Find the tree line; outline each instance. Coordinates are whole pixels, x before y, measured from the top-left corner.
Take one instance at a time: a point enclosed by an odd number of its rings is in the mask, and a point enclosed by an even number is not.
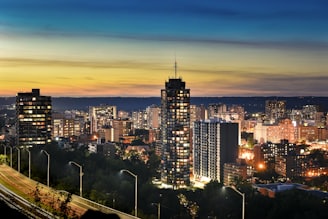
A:
[[[83,197],[118,210],[134,215],[134,187],[135,179],[127,174],[120,174],[120,170],[127,169],[138,176],[138,217],[145,219],[156,219],[160,208],[161,218],[175,219],[194,218],[241,218],[242,206],[242,199],[234,190],[224,189],[224,185],[216,181],[210,181],[203,189],[193,188],[180,190],[162,189],[155,186],[152,182],[153,177],[157,174],[160,160],[152,150],[149,161],[146,163],[138,159],[127,159],[123,160],[119,154],[109,157],[95,153],[89,153],[85,145],[76,145],[72,148],[66,149],[60,147],[54,142],[42,147],[37,146],[30,148],[31,156],[31,178],[43,184],[47,184],[47,156],[40,151],[45,150],[50,156],[50,186],[58,190],[64,190],[72,194],[79,195],[79,169],[73,165],[69,165],[70,160],[82,165],[83,173]],[[270,198],[260,194],[247,182],[239,181],[236,187],[245,194],[245,218],[260,219],[283,218],[328,218],[328,204],[327,200],[299,190],[292,190],[277,194],[275,198]],[[20,156],[20,171],[28,177],[29,169],[29,156],[27,150],[22,149]],[[17,170],[18,165],[17,152],[13,150],[12,166]],[[1,156],[1,162],[9,162],[7,150],[7,157]]]

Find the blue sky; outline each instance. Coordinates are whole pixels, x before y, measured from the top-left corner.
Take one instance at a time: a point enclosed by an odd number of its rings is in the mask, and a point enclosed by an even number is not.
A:
[[[56,0],[51,1],[33,0],[0,0],[0,73],[6,86],[0,89],[0,96],[11,96],[20,91],[38,87],[49,95],[60,96],[142,96],[159,96],[159,91],[172,74],[175,58],[178,63],[179,75],[185,80],[195,96],[256,96],[260,95],[305,96],[323,96],[327,94],[328,19],[328,2],[323,0],[275,1],[264,0],[198,1],[194,0],[180,1],[123,0],[119,1],[93,0]],[[25,76],[28,80],[16,80]]]

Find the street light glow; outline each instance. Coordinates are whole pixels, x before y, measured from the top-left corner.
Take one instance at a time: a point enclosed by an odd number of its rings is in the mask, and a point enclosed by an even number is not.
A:
[[[49,153],[44,150],[41,150],[41,152],[45,153],[48,159],[47,172],[47,185],[49,188],[49,179],[50,165],[50,157]]]
[[[122,169],[120,172],[121,175],[124,171],[125,172],[129,174],[135,178],[135,215],[137,218],[138,213],[137,215],[137,193],[138,195],[137,188],[137,177],[138,179],[137,175],[126,169]]]
[[[84,174],[82,170],[82,165],[80,165],[77,163],[73,161],[69,161],[69,165],[72,165],[73,164],[77,166],[78,168],[79,166],[80,172],[79,176],[80,174],[80,195],[82,198],[82,183],[83,185],[82,180],[83,174]]]
[[[242,219],[246,218],[245,217],[245,193],[243,193],[238,190],[233,186],[223,186],[222,189],[225,190],[225,187],[231,188],[233,190],[237,193],[242,196]]]

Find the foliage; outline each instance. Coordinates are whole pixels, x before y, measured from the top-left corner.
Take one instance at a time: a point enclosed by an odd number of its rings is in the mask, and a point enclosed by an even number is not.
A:
[[[0,154],[0,164],[8,163],[7,162],[7,156],[2,154]]]
[[[136,139],[132,141],[131,144],[132,146],[145,145],[145,143],[140,139]]]
[[[51,160],[50,167],[50,186],[59,190],[65,190],[73,194],[79,194],[79,172],[78,168],[68,165],[68,161],[73,161],[83,166],[83,197],[130,214],[134,213],[134,186],[135,182],[134,178],[127,174],[119,174],[121,169],[129,170],[138,176],[138,216],[147,219],[156,218],[159,202],[161,209],[161,218],[173,219],[178,218],[225,218],[236,219],[241,217],[241,207],[242,199],[236,192],[230,189],[224,189],[223,184],[216,181],[212,181],[205,185],[204,189],[185,189],[181,190],[161,189],[154,186],[151,182],[153,176],[158,173],[159,158],[152,152],[148,163],[123,160],[118,157],[106,157],[100,154],[89,153],[85,147],[77,147],[67,151],[54,144],[49,144],[42,148],[36,147],[31,148],[32,158],[32,179],[46,184],[47,170],[47,157],[40,153],[41,149],[46,150],[50,155]],[[281,193],[274,199],[260,195],[251,185],[238,180],[236,187],[246,195],[246,218],[258,219],[287,218],[284,214],[292,218],[298,217],[303,218],[327,218],[328,206],[319,198],[310,196],[305,193]],[[21,157],[22,161],[21,170],[24,174],[28,174],[27,155],[22,149]],[[264,179],[270,179],[272,172],[257,173]],[[180,205],[180,198],[184,196],[187,201],[187,207]],[[34,192],[34,198],[37,204],[39,198],[38,186]],[[69,199],[62,203],[63,211]],[[322,183],[328,181],[323,179]]]
[[[35,190],[33,190],[32,194],[34,201],[36,204],[36,205],[40,206],[40,203],[41,199],[40,194],[39,183],[37,183]]]

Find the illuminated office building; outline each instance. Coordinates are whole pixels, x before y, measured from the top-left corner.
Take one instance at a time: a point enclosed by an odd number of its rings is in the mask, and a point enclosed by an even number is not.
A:
[[[40,96],[40,89],[32,89],[32,92],[18,93],[16,97],[16,124],[17,140],[16,142],[18,146],[25,146],[44,145],[51,142],[52,126],[52,102],[50,96]]]
[[[170,188],[177,189],[184,188],[190,185],[190,89],[186,89],[185,84],[181,78],[175,78],[171,79],[165,83],[165,89],[161,89],[161,142],[162,146],[161,179],[163,184]]]

